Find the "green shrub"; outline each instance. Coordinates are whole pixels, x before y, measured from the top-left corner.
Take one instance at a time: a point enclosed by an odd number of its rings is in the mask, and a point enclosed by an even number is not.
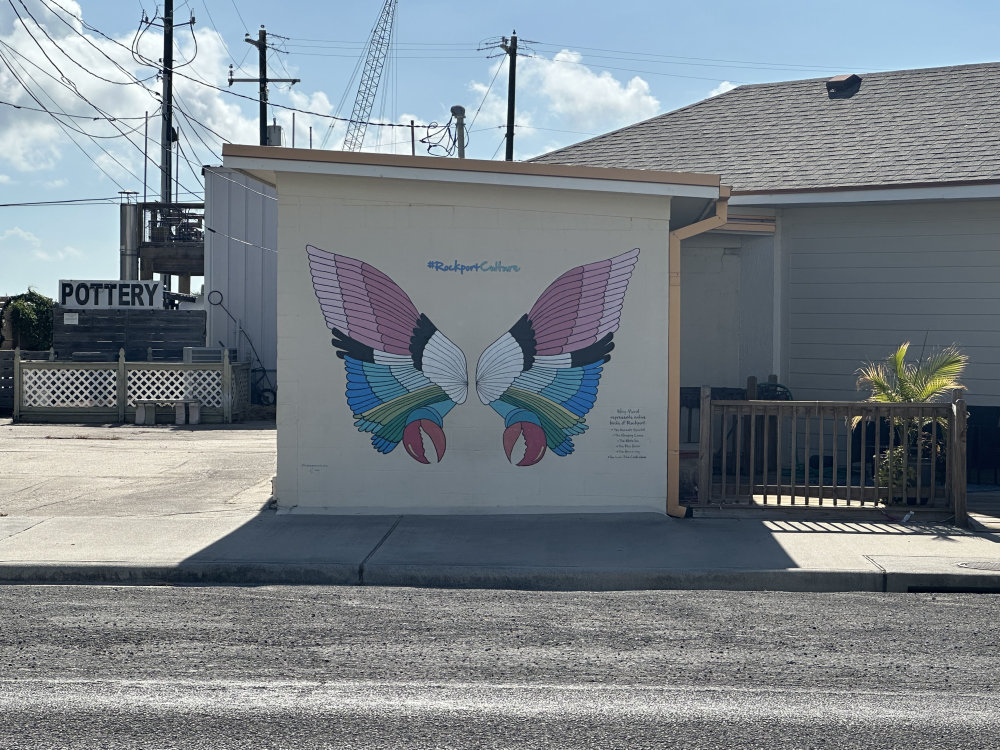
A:
[[[23,349],[34,350],[43,350],[52,347],[53,321],[53,300],[30,288],[28,292],[10,298],[2,313],[9,314],[14,345]]]

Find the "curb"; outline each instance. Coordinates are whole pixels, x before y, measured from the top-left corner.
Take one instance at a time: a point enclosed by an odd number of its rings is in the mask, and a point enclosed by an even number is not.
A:
[[[358,566],[345,564],[302,564],[250,562],[221,562],[217,563],[191,563],[152,565],[136,565],[113,563],[72,564],[28,563],[20,564],[0,563],[0,585],[27,584],[121,585],[162,585],[167,584],[256,586],[261,585],[320,585],[359,586]]]
[[[372,565],[362,570],[362,585],[443,588],[507,589],[549,591],[682,590],[788,591],[793,592],[837,592],[856,591],[879,592],[884,590],[884,574],[878,571],[824,571],[795,569],[761,570],[718,569],[714,570],[553,568],[396,565]]]
[[[28,563],[22,564],[0,563],[0,585],[60,584],[69,585],[168,585],[237,586],[292,585],[405,587],[426,588],[551,591],[710,590],[834,593],[838,592],[941,593],[1000,593],[1000,572],[959,573],[808,570],[798,569],[755,570],[721,569],[712,570],[559,568],[422,565],[375,565],[359,569],[356,565],[246,562],[137,565],[110,563],[79,564]]]

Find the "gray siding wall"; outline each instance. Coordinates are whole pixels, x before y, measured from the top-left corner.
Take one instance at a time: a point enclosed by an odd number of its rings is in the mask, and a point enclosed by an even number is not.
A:
[[[972,359],[964,379],[970,405],[1000,406],[1000,200],[787,208],[780,211],[779,228],[783,262],[783,377],[798,400],[858,399],[855,372],[863,361],[882,359],[904,341],[910,340],[912,354],[918,354],[925,339],[928,347],[958,344]]]
[[[742,387],[750,374],[764,380],[772,370],[773,311],[773,237],[709,233],[686,240],[682,247],[681,288],[681,386]]]
[[[241,359],[252,359],[252,367],[260,366],[255,359],[245,337],[239,335],[239,327],[221,307],[208,304],[210,292],[218,291],[224,295],[223,304],[242,327],[251,341],[264,367],[270,371],[273,384],[277,358],[276,336],[277,222],[277,203],[275,191],[262,183],[225,168],[207,168],[205,172],[206,206],[206,226],[216,231],[206,231],[205,266],[205,306],[208,314],[206,346],[218,346],[220,341],[239,350]]]

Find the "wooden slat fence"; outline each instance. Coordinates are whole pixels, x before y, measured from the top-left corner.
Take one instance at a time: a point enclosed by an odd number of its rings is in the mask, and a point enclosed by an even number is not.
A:
[[[881,404],[862,402],[742,401],[716,401],[708,388],[703,389],[700,412],[699,493],[691,505],[855,506],[860,507],[882,504],[953,510],[961,522],[965,512],[967,408],[959,396],[951,403]]]
[[[53,345],[62,360],[74,358],[74,352],[94,353],[107,361],[114,361],[118,356],[119,349],[124,349],[128,360],[154,359],[160,361],[181,360],[184,347],[204,347],[207,313],[203,310],[123,309],[118,308],[75,310],[68,310],[56,305],[53,321]],[[75,323],[66,323],[68,312]]]

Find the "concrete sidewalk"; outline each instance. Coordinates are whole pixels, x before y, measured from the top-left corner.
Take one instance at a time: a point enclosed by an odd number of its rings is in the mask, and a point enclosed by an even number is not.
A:
[[[0,582],[256,584],[298,583],[549,589],[598,589],[703,588],[811,591],[856,591],[962,590],[1000,591],[1000,534],[970,532],[944,525],[912,525],[881,521],[812,521],[793,516],[782,520],[715,518],[674,519],[654,514],[419,516],[316,516],[276,513],[268,507],[274,463],[274,425],[250,424],[236,428],[112,427],[0,424]]]

